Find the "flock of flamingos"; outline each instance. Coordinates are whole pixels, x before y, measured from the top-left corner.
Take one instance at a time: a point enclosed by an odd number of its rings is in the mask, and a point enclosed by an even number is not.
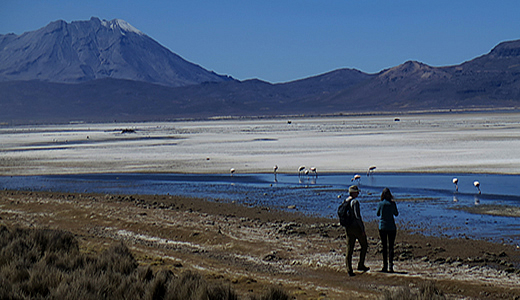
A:
[[[317,168],[315,167],[310,167],[308,170],[305,165],[301,165],[298,169],[298,175],[299,177],[304,176],[313,176],[316,178],[318,177]],[[376,167],[376,166],[373,165],[369,167],[366,175],[369,176],[375,171]],[[474,181],[473,183],[475,187],[476,187],[479,194],[481,194],[480,186],[480,182],[478,181]],[[357,173],[351,180],[351,182],[356,181],[359,183],[361,176]],[[452,181],[455,186],[456,191],[458,191],[458,178],[453,178]],[[273,168],[273,172],[276,180],[276,178],[278,167],[276,164]],[[231,168],[230,171],[231,177],[236,172],[236,168]]]
[[[310,167],[308,170],[305,165],[301,165],[298,169],[298,175],[299,177],[304,175],[318,177],[317,171],[317,167]],[[368,177],[376,168],[376,166],[370,166],[368,170],[367,175]],[[278,166],[276,164],[273,168],[273,172],[276,176],[278,170]],[[236,168],[231,168],[230,171],[231,177],[236,172]],[[352,181],[360,179],[360,175],[355,175]]]

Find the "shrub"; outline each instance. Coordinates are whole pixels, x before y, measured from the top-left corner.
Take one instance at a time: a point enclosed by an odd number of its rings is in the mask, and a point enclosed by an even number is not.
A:
[[[137,267],[137,263],[135,259],[127,247],[123,243],[119,243],[114,246],[110,247],[107,251],[103,252],[95,261],[91,269],[93,273],[105,272],[114,273],[119,273],[124,275],[128,275],[135,271]]]
[[[183,299],[190,300],[206,299],[217,300],[234,300],[238,299],[236,294],[229,286],[215,285],[210,284],[205,281],[200,274],[189,272],[185,272],[180,278],[170,281],[165,299],[172,300],[179,300]]]
[[[270,287],[268,291],[260,297],[253,296],[252,295],[251,300],[287,300],[292,299],[292,297],[279,287]]]
[[[437,288],[434,282],[428,281],[420,284],[418,289],[419,290],[415,292],[408,288],[403,287],[393,292],[385,291],[383,299],[386,300],[445,300],[446,298],[443,292]]]
[[[71,233],[61,231],[26,229],[17,228],[10,230],[4,226],[0,226],[0,299],[116,299],[130,299],[213,300],[237,300],[238,296],[229,285],[209,284],[199,273],[186,272],[177,277],[172,271],[162,270],[155,273],[148,267],[139,267],[136,260],[128,248],[122,243],[118,243],[96,256],[81,253],[77,241]],[[262,300],[279,300],[290,299],[286,293],[276,287],[259,298],[251,298]]]

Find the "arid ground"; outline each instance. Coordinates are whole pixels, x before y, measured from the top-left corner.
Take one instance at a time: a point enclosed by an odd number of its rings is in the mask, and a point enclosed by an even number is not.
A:
[[[105,195],[15,191],[1,191],[0,196],[0,223],[9,226],[61,229],[74,233],[80,241],[80,248],[86,252],[99,252],[121,240],[128,246],[141,264],[170,269],[175,273],[191,270],[200,273],[210,281],[218,281],[229,285],[242,295],[264,292],[270,285],[279,285],[299,299],[372,299],[380,297],[383,292],[401,288],[414,289],[426,281],[434,281],[439,289],[454,299],[517,299],[520,295],[520,251],[513,246],[466,239],[447,239],[427,237],[419,234],[408,234],[405,228],[400,228],[397,239],[395,274],[380,273],[381,263],[380,247],[375,223],[368,224],[369,250],[367,265],[372,269],[365,273],[358,272],[356,277],[348,277],[345,271],[345,233],[336,220],[312,218],[285,212],[279,212],[260,207],[253,208],[229,203],[207,202],[203,200],[171,196]],[[354,264],[358,254],[356,250]]]
[[[82,251],[98,252],[119,241],[125,241],[141,263],[180,272],[193,269],[211,280],[225,282],[244,295],[265,290],[270,285],[280,285],[299,299],[371,299],[380,297],[384,291],[402,288],[415,289],[424,281],[434,281],[441,290],[455,299],[520,299],[520,250],[514,246],[467,239],[436,238],[407,233],[406,228],[399,228],[396,252],[396,274],[377,273],[382,266],[376,223],[367,224],[370,249],[367,264],[372,270],[353,277],[346,276],[344,259],[345,247],[344,231],[334,219],[321,219],[273,210],[267,207],[252,207],[166,195],[105,195],[18,191],[1,191],[0,196],[0,222],[8,226],[16,226],[61,229],[73,232],[79,238]],[[520,173],[520,113],[502,114],[460,114],[371,116],[319,119],[257,120],[123,124],[83,124],[29,127],[0,127],[0,175],[67,174],[80,173],[135,172],[226,173],[232,167],[239,173],[271,172],[274,164],[279,165],[279,172],[295,172],[299,165],[315,166],[322,172],[362,171],[372,164],[382,171],[430,172]]]

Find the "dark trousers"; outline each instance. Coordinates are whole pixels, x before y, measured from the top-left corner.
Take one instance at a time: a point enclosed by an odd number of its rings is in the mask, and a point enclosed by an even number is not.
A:
[[[387,269],[388,266],[393,267],[394,247],[395,240],[396,236],[396,230],[379,230],[379,232],[381,240],[383,247],[383,269]]]
[[[368,248],[367,238],[360,227],[350,227],[346,229],[346,239],[347,245],[346,260],[347,272],[353,272],[352,263],[352,259],[356,240],[360,241],[359,242],[361,247],[359,260],[358,265],[358,269],[364,267],[365,259]]]

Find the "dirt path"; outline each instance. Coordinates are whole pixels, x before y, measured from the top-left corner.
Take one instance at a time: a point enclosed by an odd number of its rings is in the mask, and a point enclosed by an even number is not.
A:
[[[511,246],[471,240],[457,240],[426,237],[399,231],[396,250],[396,274],[377,273],[381,266],[376,224],[368,224],[369,251],[367,264],[372,270],[351,278],[345,275],[344,256],[345,246],[344,231],[334,220],[311,218],[300,215],[224,203],[208,202],[198,199],[169,196],[127,196],[1,191],[0,196],[0,223],[10,226],[49,228],[67,230],[76,234],[84,251],[98,252],[119,241],[123,241],[130,247],[141,264],[148,264],[158,268],[168,268],[177,273],[192,269],[201,273],[208,279],[228,283],[240,294],[259,293],[271,285],[281,285],[298,299],[357,299],[378,298],[384,291],[400,288],[415,288],[425,281],[434,281],[441,290],[455,298],[504,299],[520,299],[520,251]]]

